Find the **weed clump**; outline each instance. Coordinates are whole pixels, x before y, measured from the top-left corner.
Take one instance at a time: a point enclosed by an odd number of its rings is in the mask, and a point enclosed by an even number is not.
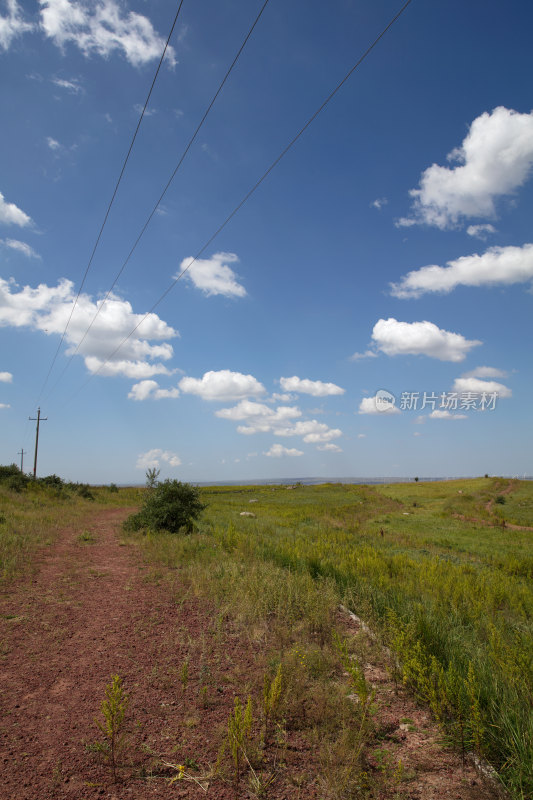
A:
[[[167,479],[150,490],[145,497],[143,506],[138,513],[130,516],[125,524],[125,529],[135,531],[144,528],[155,530],[165,530],[171,533],[177,533],[182,530],[190,534],[194,529],[195,521],[206,507],[200,500],[199,489],[187,483]]]

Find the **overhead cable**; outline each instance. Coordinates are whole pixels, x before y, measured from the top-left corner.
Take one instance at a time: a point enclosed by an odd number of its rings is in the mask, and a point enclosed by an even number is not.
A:
[[[157,79],[158,75],[167,52],[168,46],[178,20],[184,0],[180,0],[178,8],[175,16],[156,70],[133,136],[112,195],[108,205],[79,288],[57,348],[37,399],[37,404],[41,397],[56,361],[61,348],[83,288],[106,224],[121,182],[143,119]]]
[[[72,360],[79,350],[118,281],[133,254],[172,183],[175,177],[218,97],[233,70],[265,9],[270,0],[265,0],[262,6],[225,75],[202,117],[193,134],[189,140],[179,160],[135,241],[114,279],[109,289],[100,303],[91,321],[63,369],[48,396],[52,393],[66,371]]]
[[[329,103],[354,72],[367,57],[407,8],[412,0],[407,1],[370,45],[337,85],[272,163],[199,250],[189,264],[179,273],[137,324],[112,352],[107,356],[98,369],[93,373],[89,377],[69,399],[73,399],[94,377],[100,373],[105,366],[148,318],[201,256],[213,241],[223,230],[254,193]]]

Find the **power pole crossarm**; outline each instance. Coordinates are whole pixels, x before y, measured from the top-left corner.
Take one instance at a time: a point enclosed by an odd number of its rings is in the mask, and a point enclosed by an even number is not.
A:
[[[33,476],[34,480],[36,479],[37,461],[38,448],[39,432],[40,421],[46,421],[48,418],[41,418],[40,413],[41,415],[40,408],[38,408],[38,413],[37,418],[29,418],[30,421],[37,421],[36,430],[35,450],[34,461]]]

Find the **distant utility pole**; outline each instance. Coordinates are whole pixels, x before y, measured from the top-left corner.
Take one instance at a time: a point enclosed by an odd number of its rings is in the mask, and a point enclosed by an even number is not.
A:
[[[37,461],[38,446],[39,432],[39,426],[41,421],[46,421],[48,418],[41,418],[40,413],[40,408],[38,408],[38,414],[37,418],[29,418],[30,421],[37,421],[36,430],[35,452],[34,459],[33,478],[36,479]]]
[[[27,451],[24,451],[23,447],[19,453],[17,454],[21,455],[21,471],[23,474],[23,460],[25,452],[27,455]]]

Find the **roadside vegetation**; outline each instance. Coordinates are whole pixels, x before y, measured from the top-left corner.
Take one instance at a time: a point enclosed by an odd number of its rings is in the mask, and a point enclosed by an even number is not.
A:
[[[391,669],[430,708],[450,743],[465,753],[473,752],[496,768],[501,780],[515,798],[533,797],[533,583],[533,486],[525,482],[488,479],[378,486],[214,487],[202,489],[201,496],[208,506],[201,519],[198,533],[192,536],[146,535],[142,540],[147,559],[182,569],[198,592],[209,592],[221,607],[238,617],[251,631],[267,628],[275,634],[280,652],[290,650],[301,635],[312,636],[320,645],[330,641],[332,610],[340,602],[363,618],[392,652]],[[528,530],[510,527],[517,524],[532,527]],[[251,510],[254,517],[240,515]]]

